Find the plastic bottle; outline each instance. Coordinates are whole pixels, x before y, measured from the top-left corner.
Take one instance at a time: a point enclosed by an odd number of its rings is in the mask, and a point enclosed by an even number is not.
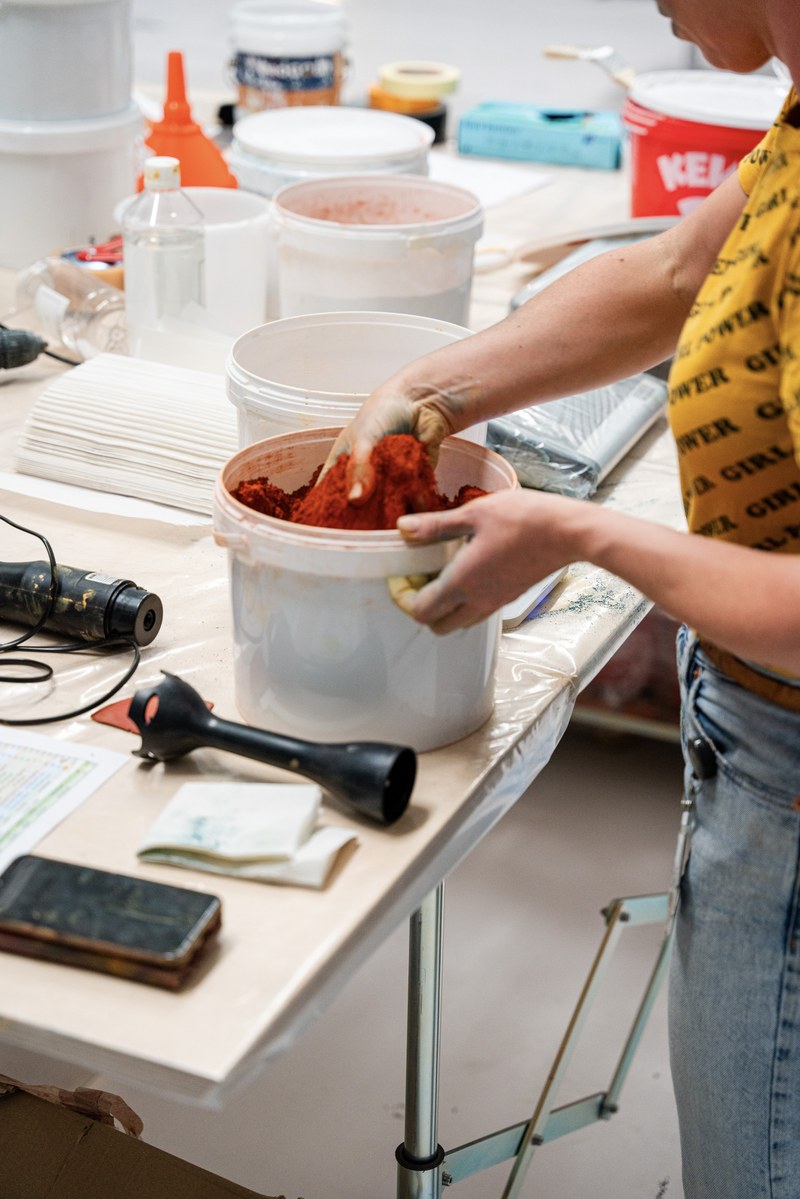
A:
[[[204,238],[202,213],[180,187],[180,164],[176,158],[154,157],[146,161],[144,175],[145,189],[122,215],[125,275],[125,302],[127,313],[129,351],[132,356],[164,361],[175,361],[183,340],[200,337],[204,314]]]
[[[35,314],[37,327],[48,341],[57,341],[82,360],[102,352],[124,353],[128,352],[125,300],[121,291],[101,281],[97,273],[58,257],[48,257],[36,262],[17,277],[16,311],[32,309]]]

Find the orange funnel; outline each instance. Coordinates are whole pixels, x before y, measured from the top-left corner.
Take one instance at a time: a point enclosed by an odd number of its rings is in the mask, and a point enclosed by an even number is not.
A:
[[[228,167],[219,148],[202,130],[192,118],[185,87],[183,56],[181,52],[171,51],[167,58],[167,90],[163,119],[154,123],[145,141],[155,154],[176,157],[180,162],[182,186],[238,187],[237,180]]]

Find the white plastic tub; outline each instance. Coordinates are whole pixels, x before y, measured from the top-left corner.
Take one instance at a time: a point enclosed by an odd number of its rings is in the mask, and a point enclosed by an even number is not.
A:
[[[479,200],[471,191],[446,183],[409,175],[333,177],[293,184],[280,190],[273,199],[273,216],[278,262],[279,314],[285,316],[337,310],[367,310],[408,313],[437,318],[465,326],[468,322],[474,248],[483,228],[483,213]]]
[[[92,118],[123,112],[131,104],[132,68],[130,0],[4,0],[0,5],[0,120],[72,120]]]
[[[407,314],[356,312],[328,312],[277,320],[249,331],[234,343],[226,365],[226,392],[237,411],[239,446],[244,446],[279,434],[323,426],[345,426],[355,415],[366,397],[381,383],[411,361],[470,335],[469,330],[455,324]],[[480,442],[485,441],[485,425],[465,435]]]
[[[324,176],[370,173],[427,175],[429,150],[434,136],[433,130],[418,120],[394,113],[334,106],[281,108],[252,114],[236,122],[227,161],[241,187],[271,197],[282,187],[292,183]]]
[[[0,266],[21,270],[37,259],[67,247],[105,241],[112,232],[112,215],[116,202],[134,192],[138,166],[136,148],[142,125],[142,115],[137,105],[131,105],[119,115],[82,120],[41,121],[37,122],[0,120],[0,244]]]
[[[263,476],[289,491],[306,482],[332,446],[336,430],[319,429],[267,439],[238,452],[223,468],[214,493],[215,537],[228,550],[235,649],[235,697],[243,718],[256,726],[321,742],[354,739],[389,740],[423,752],[453,742],[475,731],[492,714],[494,674],[501,624],[500,613],[473,627],[439,638],[399,610],[391,600],[386,583],[388,576],[439,571],[458,549],[459,542],[410,548],[395,531],[355,532],[301,526],[267,517],[237,502],[231,493],[240,482]],[[497,454],[455,437],[443,443],[437,477],[440,490],[451,496],[466,482],[494,491],[517,487],[515,472]]]
[[[234,338],[268,318],[268,291],[277,284],[270,276],[272,242],[268,199],[236,188],[190,186],[182,189],[202,212],[205,244],[205,310],[209,325],[218,332]],[[114,208],[115,227],[120,228],[124,211],[138,197],[129,196]]]

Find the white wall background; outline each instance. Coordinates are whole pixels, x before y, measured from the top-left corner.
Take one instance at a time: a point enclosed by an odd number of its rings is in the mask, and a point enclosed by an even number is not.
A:
[[[351,65],[345,98],[348,103],[364,103],[367,89],[382,64],[400,59],[419,58],[451,63],[462,71],[462,85],[449,104],[456,115],[482,100],[524,100],[547,106],[620,108],[624,92],[597,66],[586,62],[549,60],[541,54],[547,43],[570,43],[585,46],[612,45],[638,70],[689,66],[692,48],[672,37],[669,23],[659,15],[654,0],[340,0],[350,23],[349,54]],[[162,82],[166,50],[184,50],[189,89],[233,94],[226,67],[232,51],[230,15],[234,0],[133,0],[135,59],[135,77],[139,83],[152,85]]]

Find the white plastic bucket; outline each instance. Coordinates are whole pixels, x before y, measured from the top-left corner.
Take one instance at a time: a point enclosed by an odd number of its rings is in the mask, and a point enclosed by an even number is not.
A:
[[[0,121],[0,233],[0,266],[20,270],[39,258],[73,246],[105,241],[111,232],[111,215],[118,200],[134,192],[138,167],[137,146],[143,116],[135,104],[119,115],[82,121]]]
[[[468,323],[474,247],[483,230],[483,211],[474,193],[450,184],[413,176],[353,176],[342,178],[327,178],[290,185],[276,194],[272,203],[278,263],[279,313],[281,317],[336,310],[369,310],[412,313],[464,325]]]
[[[356,414],[364,400],[381,383],[412,360],[471,335],[467,328],[415,315],[361,312],[331,312],[281,319],[251,330],[234,343],[226,365],[226,394],[237,409],[238,437],[240,447],[277,435],[324,426],[345,426]],[[486,441],[484,424],[463,435],[480,442]]]
[[[187,187],[183,189],[203,214],[205,245],[204,277],[205,281],[205,311],[211,328],[230,337],[237,337],[266,320],[272,243],[268,201],[263,197],[235,188],[211,187]],[[137,196],[129,196],[115,208],[114,216],[119,228],[126,208]]]
[[[122,112],[130,106],[132,80],[130,14],[130,0],[4,0],[0,5],[0,120],[72,120],[99,117]]]
[[[374,173],[427,175],[429,150],[434,138],[433,129],[413,118],[377,110],[319,106],[310,108],[288,108],[252,114],[236,122],[227,161],[241,187],[271,197],[282,187],[292,183],[323,176]]]
[[[343,9],[319,0],[294,0],[290,3],[258,0],[244,0],[234,6],[231,15],[234,56],[233,67],[238,94],[238,108],[252,111],[286,105],[336,105],[339,101],[344,68],[344,51],[348,25]]]
[[[389,740],[425,752],[469,735],[489,717],[493,708],[494,672],[502,615],[440,638],[398,610],[389,596],[386,581],[389,576],[437,572],[458,551],[458,542],[410,548],[396,531],[356,532],[302,526],[267,517],[237,502],[231,493],[240,482],[264,476],[289,491],[307,482],[332,445],[337,430],[319,429],[272,438],[240,450],[223,468],[214,492],[215,537],[228,548],[235,647],[235,696],[241,716],[254,725],[323,742],[357,739]],[[518,486],[513,470],[497,454],[455,437],[443,443],[437,475],[439,489],[451,497],[467,482],[493,492]]]

